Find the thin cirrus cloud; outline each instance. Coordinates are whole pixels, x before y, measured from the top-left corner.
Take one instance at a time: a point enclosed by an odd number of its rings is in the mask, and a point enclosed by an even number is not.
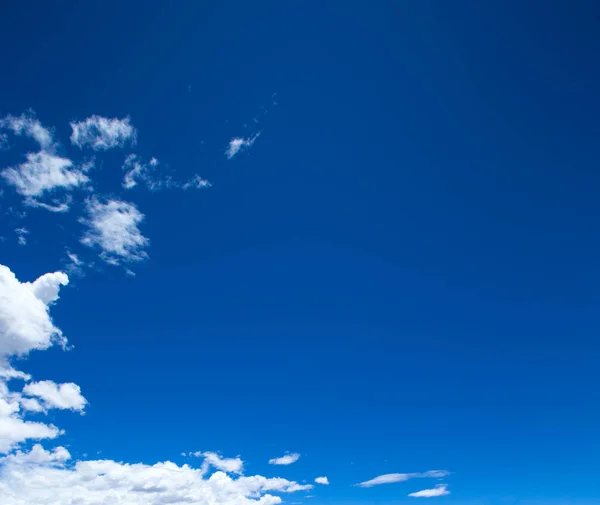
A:
[[[146,248],[149,244],[149,240],[143,236],[138,226],[145,217],[134,204],[115,199],[101,200],[93,196],[86,203],[87,216],[79,221],[88,227],[81,240],[81,244],[91,247],[100,248],[100,256],[105,262],[115,265],[125,262],[135,262],[147,258]]]
[[[260,136],[260,132],[254,135],[254,136],[246,138],[238,137],[231,139],[225,152],[227,159],[231,159],[235,156],[241,151],[246,149],[252,146],[256,140]]]
[[[109,118],[93,115],[83,121],[75,122],[71,122],[72,133],[70,139],[73,144],[81,148],[88,147],[97,151],[106,150],[119,147],[123,147],[128,143],[133,145],[136,141],[137,131],[131,124],[130,118],[126,117],[122,119],[116,118]]]
[[[281,457],[275,458],[269,460],[269,464],[274,465],[289,465],[294,463],[298,461],[300,457],[300,454],[296,453],[290,453],[292,454],[287,454]]]
[[[430,489],[426,489],[408,494],[409,497],[420,498],[429,498],[443,496],[451,494],[447,489],[447,485],[441,484]]]
[[[416,478],[441,478],[449,475],[449,472],[442,470],[433,470],[421,473],[394,473],[381,475],[369,480],[356,484],[356,486],[366,488],[372,487],[378,485],[402,482]]]
[[[88,404],[75,383],[58,384],[51,381],[31,382],[31,376],[10,367],[9,360],[14,357],[25,358],[30,351],[46,349],[57,343],[65,344],[66,340],[51,320],[50,309],[59,299],[60,288],[68,283],[68,277],[62,272],[47,273],[32,282],[20,282],[8,267],[0,264],[0,452],[2,464],[0,475],[0,504],[55,505],[59,503],[130,505],[181,503],[210,503],[214,505],[277,505],[283,503],[280,495],[313,489],[312,485],[277,477],[271,478],[259,475],[244,476],[241,458],[223,458],[215,453],[201,453],[215,471],[211,473],[205,468],[195,468],[187,464],[180,466],[168,461],[153,464],[116,462],[102,459],[73,461],[68,450],[61,446],[45,448],[38,442],[54,439],[64,434],[63,430],[47,422],[32,421],[28,418],[55,408],[81,411]]]

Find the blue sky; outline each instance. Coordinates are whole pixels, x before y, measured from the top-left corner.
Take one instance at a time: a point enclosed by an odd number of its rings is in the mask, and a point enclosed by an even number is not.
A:
[[[600,499],[596,460],[600,449],[599,345],[600,209],[598,65],[600,8],[593,2],[273,2],[151,2],[4,2],[0,10],[0,41],[3,51],[0,85],[0,497],[0,505],[59,504],[199,504],[228,505],[417,503],[421,500],[459,505],[591,505]]]

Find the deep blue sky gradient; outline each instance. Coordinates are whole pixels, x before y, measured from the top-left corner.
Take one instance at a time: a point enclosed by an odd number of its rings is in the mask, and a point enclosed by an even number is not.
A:
[[[138,151],[158,158],[179,174],[200,173],[215,185],[197,193],[136,194],[136,201],[146,217],[141,231],[151,239],[150,256],[133,279],[110,267],[75,281],[52,312],[75,349],[34,354],[23,368],[37,376],[78,383],[91,405],[85,417],[57,414],[75,453],[132,461],[179,460],[181,450],[218,450],[247,459],[249,471],[268,475],[267,459],[287,450],[303,453],[299,462],[278,473],[289,478],[326,474],[335,485],[319,489],[312,503],[405,503],[407,493],[429,486],[422,481],[359,489],[350,485],[383,473],[449,469],[452,495],[438,499],[451,504],[592,503],[599,498],[600,346],[600,201],[600,66],[600,5],[584,0],[576,2],[509,1],[303,2],[4,2],[0,10],[0,113],[18,114],[30,107],[67,143],[70,121],[92,115],[129,116],[139,130]],[[65,241],[76,242],[81,228],[51,229],[65,217],[31,210],[29,246],[1,243],[0,258],[24,280],[58,268]],[[263,132],[253,147],[228,162],[223,153],[229,139],[258,128]],[[103,171],[107,187],[121,176],[119,165],[110,168],[110,152]],[[3,216],[3,234],[13,233],[16,217]]]

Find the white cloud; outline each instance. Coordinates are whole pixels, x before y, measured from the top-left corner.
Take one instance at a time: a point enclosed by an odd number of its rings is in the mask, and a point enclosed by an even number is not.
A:
[[[20,403],[21,407],[25,410],[33,412],[45,412],[44,407],[34,398],[21,398]]]
[[[181,186],[183,190],[192,189],[197,189],[208,188],[213,185],[207,180],[198,175],[196,175]]]
[[[130,189],[136,186],[139,182],[143,182],[147,185],[149,189],[159,189],[160,184],[159,181],[153,178],[152,173],[159,163],[159,162],[156,158],[152,158],[147,164],[143,162],[139,156],[135,154],[130,154],[126,158],[122,168],[126,171],[122,185],[126,189]]]
[[[356,484],[358,487],[369,488],[377,485],[393,483],[406,481],[415,478],[440,478],[448,475],[449,473],[443,470],[434,470],[421,473],[394,473],[381,475],[370,480]]]
[[[318,484],[324,485],[328,485],[330,484],[328,478],[325,476],[321,476],[323,477],[317,477],[314,481]]]
[[[33,350],[43,350],[57,343],[65,344],[66,340],[59,329],[54,326],[49,314],[49,306],[58,299],[60,287],[68,284],[68,277],[62,272],[47,273],[32,283],[19,281],[11,270],[4,265],[0,265],[0,363],[10,355],[23,356]]]
[[[66,195],[63,201],[53,199],[51,204],[42,202],[31,198],[26,198],[24,202],[25,205],[32,207],[42,208],[51,212],[61,213],[69,210],[72,199],[70,195]]]
[[[74,167],[72,161],[45,151],[34,153],[27,153],[25,162],[15,167],[6,168],[0,173],[7,183],[13,185],[18,193],[26,197],[38,197],[47,192],[58,189],[69,189],[86,184],[89,180],[82,170]]]
[[[281,457],[275,458],[269,460],[269,464],[276,465],[289,465],[295,463],[300,458],[300,454],[296,453],[291,453],[293,454],[287,454]]]
[[[49,380],[33,382],[26,385],[23,389],[23,393],[30,396],[36,397],[42,400],[45,408],[52,408],[78,411],[82,412],[88,402],[81,394],[81,389],[77,384],[69,383],[58,384]]]
[[[127,189],[131,189],[142,183],[151,191],[155,191],[163,189],[173,189],[180,188],[184,190],[193,189],[198,189],[210,187],[211,183],[198,175],[196,175],[186,182],[181,182],[174,180],[169,176],[161,176],[157,172],[157,168],[160,163],[156,158],[151,158],[149,162],[144,162],[141,157],[135,154],[129,154],[125,160],[122,168],[126,171],[122,184],[123,188]]]
[[[243,472],[243,462],[240,457],[232,458],[221,458],[218,454],[211,452],[197,452],[192,455],[199,457],[201,456],[205,458],[204,462],[208,465],[210,465],[224,472],[240,474]],[[203,469],[207,470],[206,465]]]
[[[66,503],[81,505],[96,505],[102,503],[114,505],[159,505],[176,504],[221,505],[276,505],[282,502],[281,498],[269,493],[289,493],[311,488],[285,479],[259,476],[232,478],[219,470],[206,479],[202,471],[186,465],[179,466],[171,462],[158,463],[153,465],[120,463],[110,460],[78,461],[73,464],[69,463],[70,455],[62,446],[48,451],[37,445],[29,452],[17,452],[6,457],[2,460],[3,471],[0,480],[0,505],[55,505]]]
[[[143,260],[148,256],[144,249],[149,245],[149,240],[142,235],[138,227],[144,216],[134,204],[116,200],[108,200],[104,202],[94,197],[88,200],[86,205],[89,218],[80,221],[89,227],[80,241],[90,247],[99,247],[101,251],[100,257],[110,264],[118,264],[122,261],[128,262]]]
[[[228,147],[225,152],[227,158],[231,159],[242,150],[244,150],[253,145],[253,144],[260,135],[260,131],[252,137],[244,138],[239,137],[231,139],[229,143]]]
[[[32,111],[31,113],[18,116],[9,115],[0,120],[0,128],[9,129],[16,135],[25,135],[32,138],[37,141],[42,150],[47,150],[52,148],[53,144],[53,140],[51,131],[43,126],[35,117]],[[4,137],[7,143],[7,140],[5,136]]]
[[[447,485],[441,484],[431,489],[426,489],[416,492],[411,493],[407,496],[418,498],[428,498],[448,495],[451,493],[447,489]]]
[[[26,228],[22,227],[14,230],[17,236],[17,241],[19,245],[24,246],[27,244],[27,240],[26,236],[30,233],[29,232]]]
[[[136,136],[136,130],[130,123],[129,116],[123,119],[113,118],[108,118],[94,115],[81,122],[71,122],[70,124],[72,129],[71,142],[80,148],[88,146],[95,150],[105,150],[118,147],[123,147],[128,141],[132,144],[135,144]]]

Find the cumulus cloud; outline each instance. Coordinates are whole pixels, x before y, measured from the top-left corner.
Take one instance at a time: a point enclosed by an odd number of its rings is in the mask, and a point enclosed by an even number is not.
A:
[[[192,455],[199,457],[201,456],[205,458],[204,460],[205,464],[204,469],[206,471],[208,470],[207,466],[210,465],[224,472],[240,474],[242,473],[244,464],[240,457],[232,458],[223,458],[216,453],[212,452],[197,452]]]
[[[8,115],[0,120],[0,129],[8,129],[18,136],[24,135],[34,139],[39,145],[42,150],[47,150],[53,147],[53,140],[51,131],[42,125],[35,117],[33,111],[19,116]],[[4,136],[5,141],[8,142],[6,136]]]
[[[14,186],[17,192],[26,197],[38,197],[47,192],[58,189],[69,189],[86,184],[89,180],[82,169],[74,167],[72,161],[49,152],[42,151],[35,153],[27,153],[25,162],[17,166],[4,169],[0,174],[8,184]]]
[[[95,150],[106,150],[118,147],[122,147],[128,142],[135,145],[136,135],[136,129],[131,125],[129,116],[123,119],[113,118],[108,118],[94,115],[81,122],[71,122],[72,133],[70,138],[72,143],[81,148],[88,146]]]
[[[323,477],[318,477],[314,480],[318,484],[325,485],[329,485],[329,481],[327,477],[325,476],[321,476]]]
[[[147,254],[144,249],[149,245],[149,240],[142,235],[138,227],[144,216],[134,204],[112,199],[102,201],[94,197],[87,201],[86,206],[88,217],[79,220],[88,227],[81,240],[84,245],[91,247],[97,247],[101,250],[100,257],[109,264],[117,264],[124,262],[140,261],[146,258]]]
[[[253,145],[256,140],[260,135],[260,132],[251,137],[245,138],[237,137],[231,139],[227,148],[225,152],[227,158],[231,159],[241,151],[246,149]]]
[[[406,481],[415,478],[440,478],[448,475],[449,473],[443,470],[434,470],[421,473],[394,473],[381,475],[367,481],[356,484],[358,487],[369,488],[377,485],[393,483]]]
[[[68,284],[68,276],[62,272],[46,273],[32,283],[19,281],[11,270],[4,265],[0,265],[0,363],[11,355],[22,356],[33,350],[41,350],[46,349],[56,343],[65,344],[66,340],[59,329],[53,323],[49,314],[49,306],[58,299],[60,287]]]
[[[407,496],[418,498],[428,498],[448,495],[451,493],[447,489],[447,485],[441,484],[431,489],[426,489],[416,492],[411,493]]]
[[[82,412],[88,401],[82,396],[80,387],[76,384],[72,383],[68,383],[58,384],[49,380],[44,381],[33,382],[26,385],[23,389],[23,393],[27,395],[39,398],[43,403],[45,408],[52,408],[77,411]]]
[[[115,505],[146,505],[150,503],[157,505],[177,504],[228,505],[276,505],[282,502],[281,497],[269,493],[289,493],[301,490],[307,487],[285,479],[256,476],[232,478],[219,470],[206,479],[201,471],[187,465],[179,466],[170,462],[158,463],[153,465],[120,463],[110,460],[97,460],[69,462],[70,454],[61,446],[49,452],[38,445],[29,452],[18,452],[3,459],[0,480],[0,505],[58,505],[64,503],[83,505],[96,505],[100,503]]]
[[[300,454],[296,453],[291,453],[293,454],[287,454],[281,457],[275,458],[269,460],[269,464],[276,465],[289,465],[295,463],[300,458]]]
[[[30,380],[30,376],[13,369],[8,362],[12,356],[26,356],[30,351],[46,349],[58,341],[64,345],[66,341],[59,329],[55,327],[49,315],[49,307],[58,299],[60,287],[68,283],[68,277],[60,271],[43,275],[33,282],[20,282],[8,267],[0,264],[0,453],[6,453],[18,445],[28,440],[53,439],[62,433],[55,425],[29,421],[23,418],[24,412],[39,412],[44,410],[37,400],[24,398],[21,392],[10,390],[7,384],[9,380]]]

